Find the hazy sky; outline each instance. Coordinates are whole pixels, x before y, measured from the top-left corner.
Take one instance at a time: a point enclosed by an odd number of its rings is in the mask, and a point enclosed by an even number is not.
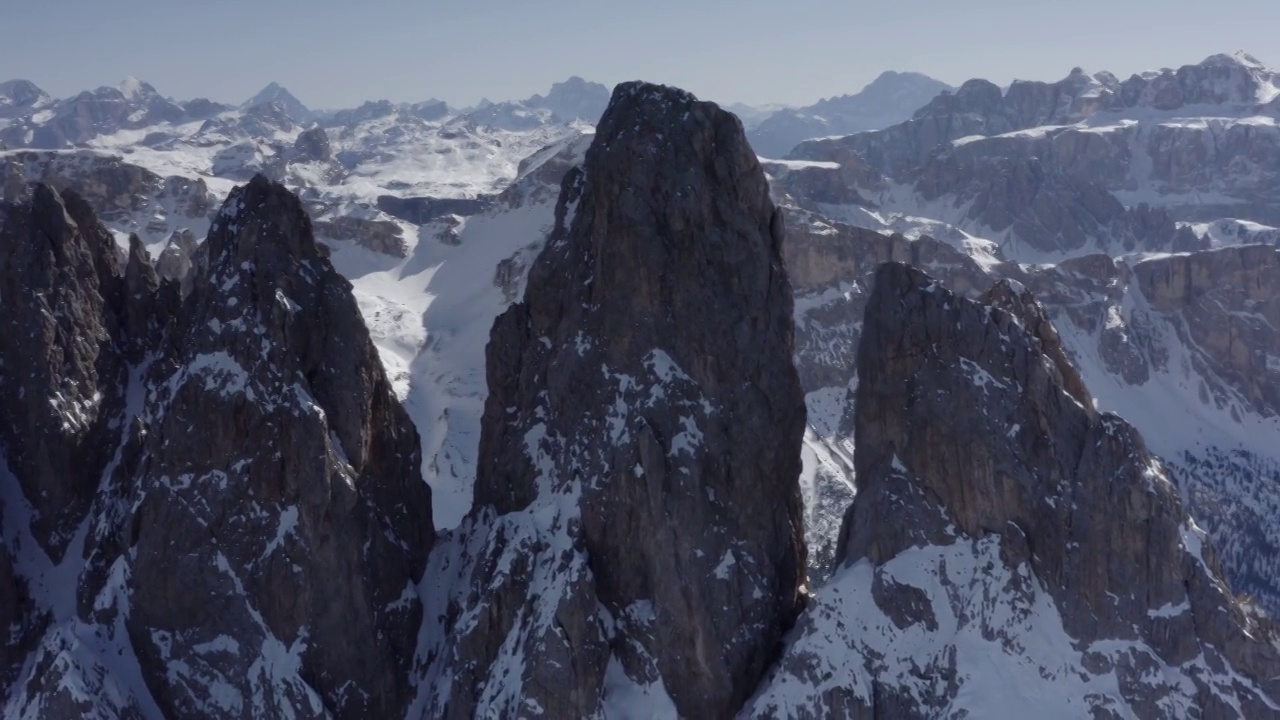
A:
[[[434,96],[459,105],[529,96],[574,73],[607,84],[637,78],[682,86],[703,98],[726,102],[807,104],[821,97],[857,91],[884,69],[918,70],[955,84],[976,76],[1003,83],[1015,78],[1057,80],[1078,64],[1091,71],[1108,69],[1123,77],[1140,70],[1197,62],[1210,54],[1243,49],[1274,66],[1280,66],[1280,3],[1276,0],[1055,0],[970,0],[883,0],[876,2],[805,0],[652,0],[626,3],[567,0],[423,1],[389,0],[0,0],[0,19],[6,30],[0,49],[0,78],[27,78],[58,97],[138,75],[167,96],[240,102],[274,79],[315,109],[351,106],[369,98],[411,102]]]

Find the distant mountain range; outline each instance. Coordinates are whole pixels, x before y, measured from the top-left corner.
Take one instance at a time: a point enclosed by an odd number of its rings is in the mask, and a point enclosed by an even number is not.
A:
[[[763,119],[750,130],[748,137],[756,152],[765,157],[782,157],[803,140],[818,137],[844,135],[887,127],[909,118],[911,114],[941,93],[952,90],[951,86],[920,73],[886,71],[857,93],[824,99],[812,105],[796,109],[781,109]]]
[[[202,99],[180,101],[162,97],[152,85],[129,77],[117,87],[105,87],[64,99],[55,99],[27,80],[15,80],[0,84],[0,140],[8,147],[56,148],[83,145],[100,136],[162,124],[201,121],[231,112],[250,113],[259,117],[278,115],[303,128],[314,123],[332,128],[399,113],[430,121],[452,116],[467,116],[478,124],[508,131],[525,131],[549,124],[597,120],[608,102],[609,88],[576,76],[554,85],[546,95],[536,94],[523,100],[496,102],[485,100],[470,108],[453,108],[443,101],[431,99],[417,103],[395,103],[385,100],[371,100],[355,108],[328,110],[311,109],[281,84],[272,82],[238,106]],[[750,131],[749,139],[760,155],[779,158],[805,139],[877,129],[899,122],[950,86],[924,75],[887,71],[858,93],[829,98],[799,109],[778,105],[754,106],[738,103],[728,105]]]

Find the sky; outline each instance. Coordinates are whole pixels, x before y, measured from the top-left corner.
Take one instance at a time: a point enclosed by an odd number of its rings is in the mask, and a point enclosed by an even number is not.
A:
[[[1275,0],[1055,0],[970,0],[966,2],[935,0],[736,0],[652,0],[628,3],[576,0],[203,0],[0,0],[0,18],[9,31],[0,45],[0,79],[27,78],[59,98],[136,75],[168,97],[240,102],[277,80],[311,108],[347,108],[367,100],[418,101],[434,97],[461,106],[479,101],[524,98],[574,74],[609,85],[636,78],[680,86],[703,98],[723,102],[809,104],[822,97],[855,92],[885,70],[916,70],[956,85],[975,76],[1004,84],[1014,79],[1058,80],[1075,66],[1127,75],[1143,70],[1194,63],[1213,53],[1245,50],[1274,67],[1280,67],[1280,3]]]

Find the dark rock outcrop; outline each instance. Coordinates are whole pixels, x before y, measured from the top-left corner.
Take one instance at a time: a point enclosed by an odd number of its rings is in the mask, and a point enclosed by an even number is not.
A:
[[[5,459],[37,515],[28,524],[51,551],[19,544],[27,572],[51,572],[85,510],[89,521],[55,572],[75,578],[75,598],[48,597],[28,618],[52,611],[54,619],[11,687],[0,688],[0,697],[39,716],[326,717],[382,717],[403,714],[411,698],[410,672],[422,608],[415,589],[434,538],[429,491],[420,474],[420,444],[412,424],[393,394],[347,283],[330,265],[296,196],[259,176],[230,195],[217,217],[184,300],[177,283],[160,280],[136,237],[124,261],[82,200],[37,185],[30,207],[6,208],[5,244],[23,263],[0,262],[0,277],[52,285],[25,295],[37,303],[59,300],[59,310],[14,313],[35,320],[36,335],[13,347],[0,344],[0,392],[15,396],[22,428],[3,428]],[[31,348],[56,349],[62,359],[47,361]],[[24,602],[21,595],[0,605],[5,614]]]
[[[419,477],[420,451],[416,432],[392,393],[346,281],[334,271],[312,240],[309,220],[294,195],[260,177],[229,196],[207,242],[209,273],[198,278],[174,370],[158,399],[168,407],[149,434],[139,472],[143,491],[131,519],[135,577],[149,579],[134,588],[129,625],[144,670],[158,673],[173,662],[194,662],[202,646],[223,635],[236,638],[247,651],[256,642],[306,646],[299,654],[304,676],[329,712],[346,717],[384,716],[404,707],[409,658],[420,609],[411,587],[421,572],[432,537],[428,490]],[[199,713],[204,701],[181,682],[165,682],[156,690],[160,703],[178,714]],[[225,598],[215,618],[187,619],[182,609],[192,590],[204,596]],[[238,662],[252,662],[252,651],[224,665],[226,678],[251,698],[257,681],[250,675],[237,677]],[[252,344],[236,341],[248,331],[262,339]],[[289,704],[307,707],[307,696],[287,697]],[[180,432],[193,424],[199,434]]]
[[[332,150],[328,135],[322,127],[314,127],[299,134],[294,143],[292,162],[326,162],[332,160]]]
[[[1162,718],[1174,708],[1197,708],[1205,718],[1270,716],[1274,712],[1280,659],[1270,624],[1248,615],[1226,586],[1211,547],[1183,510],[1177,490],[1162,463],[1148,453],[1140,435],[1120,418],[1096,411],[1042,310],[1027,292],[1000,282],[979,303],[955,295],[913,267],[890,263],[878,271],[859,347],[855,465],[859,493],[845,520],[840,551],[846,567],[800,623],[786,655],[752,707],[753,716],[930,717],[939,713],[1016,711],[1024,697],[1037,697],[1038,708],[1082,701],[1080,713]],[[1004,696],[988,694],[1002,671],[1037,663],[1029,680],[1046,686]],[[820,676],[842,667],[845,677],[788,694],[789,681]],[[1051,691],[1052,683],[1090,682],[1093,676],[1114,678],[1083,693]],[[909,671],[894,643],[909,636],[914,650]],[[844,658],[832,649],[842,642],[850,649]],[[1045,655],[1041,648],[1056,641],[1061,647]],[[843,607],[861,607],[858,616],[844,614]],[[1025,660],[1010,666],[1007,653]]]
[[[406,257],[408,248],[400,226],[388,220],[374,220],[350,216],[343,216],[324,221],[316,221],[315,230],[322,236],[336,240],[353,242],[371,251],[399,258]]]
[[[96,222],[86,203],[70,192],[65,198],[46,185],[36,185],[27,204],[0,206],[0,295],[4,300],[0,349],[0,437],[8,462],[34,512],[32,532],[47,554],[59,560],[86,512],[100,476],[111,455],[112,419],[124,403],[123,386],[125,380],[122,263],[112,236]]]
[[[389,195],[381,195],[376,198],[376,207],[387,215],[419,225],[428,223],[446,215],[470,216],[482,212],[491,205],[491,200],[485,197],[473,198],[398,197]]]
[[[791,292],[781,259],[782,221],[736,117],[681,91],[637,82],[617,87],[581,170],[572,170],[564,180],[555,231],[531,271],[525,299],[496,320],[487,353],[490,391],[483,421],[475,510],[447,546],[440,546],[428,572],[453,575],[455,584],[427,674],[427,716],[595,716],[638,692],[671,714],[693,717],[729,717],[751,692],[804,599],[805,552],[798,485],[805,408],[792,362]]]

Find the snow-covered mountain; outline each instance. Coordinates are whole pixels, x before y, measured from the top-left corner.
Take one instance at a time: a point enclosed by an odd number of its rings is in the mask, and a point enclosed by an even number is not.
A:
[[[300,123],[306,123],[313,119],[315,114],[305,105],[284,87],[273,81],[256,94],[241,104],[240,108],[246,110],[257,106],[271,104],[277,105],[294,120]]]
[[[976,79],[929,104],[908,121],[884,130],[801,144],[793,160],[768,166],[789,213],[790,267],[800,293],[797,316],[801,368],[811,400],[811,417],[838,416],[846,406],[831,401],[857,386],[849,348],[856,347],[874,263],[895,258],[921,266],[958,291],[975,296],[1003,277],[1017,280],[1036,290],[1101,407],[1118,413],[1139,428],[1178,478],[1191,512],[1221,547],[1224,566],[1235,587],[1272,611],[1280,611],[1280,581],[1270,572],[1269,547],[1280,534],[1280,524],[1268,519],[1276,487],[1280,351],[1274,341],[1280,285],[1275,230],[1267,223],[1280,181],[1268,168],[1275,73],[1243,54],[1117,81],[1106,73],[1090,76],[1078,70],[1058,84],[1015,82],[1006,92]],[[828,457],[839,459],[852,453],[851,427],[827,432]],[[886,255],[875,235],[854,228],[901,234]],[[837,478],[849,462],[821,463],[817,469]],[[832,496],[845,498],[847,485],[835,485]]]
[[[783,157],[803,140],[885,128],[906,119],[940,93],[952,89],[948,85],[920,73],[886,71],[857,93],[824,99],[810,106],[795,109],[783,108],[754,123],[748,135],[752,145],[760,155],[773,158]]]
[[[789,159],[753,163],[730,116],[674,90],[632,87],[603,140],[589,118],[599,92],[576,79],[532,99],[465,110],[376,102],[300,120],[276,97],[245,108],[167,102],[142,82],[96,92],[102,108],[120,102],[76,149],[25,149],[65,104],[16,83],[6,95],[24,147],[0,153],[6,220],[34,202],[32,182],[46,182],[77,229],[49,220],[72,249],[64,275],[100,280],[67,286],[69,314],[29,317],[62,324],[50,343],[70,343],[76,326],[113,347],[50,380],[51,416],[38,432],[107,448],[142,423],[144,439],[117,444],[135,486],[89,482],[102,457],[62,474],[79,479],[47,498],[32,490],[31,461],[6,439],[0,579],[27,589],[0,604],[14,640],[0,656],[4,711],[79,702],[80,714],[260,716],[266,698],[337,715],[376,711],[349,688],[384,687],[380,699],[413,718],[494,713],[732,715],[752,695],[744,715],[909,717],[1016,710],[1021,699],[987,690],[995,680],[1016,677],[1055,715],[1174,716],[1189,708],[1233,718],[1277,713],[1269,612],[1280,611],[1280,581],[1271,550],[1280,540],[1280,335],[1280,232],[1267,216],[1277,185],[1268,160],[1276,74],[1240,54],[1120,81],[1104,73],[1000,89],[978,80],[920,103],[914,117],[869,133],[803,143]],[[155,610],[163,595],[138,591],[138,567],[167,568],[163,529],[131,530],[140,508],[192,500],[191,537],[216,520],[223,487],[138,463],[137,446],[170,464],[187,452],[157,410],[186,383],[222,397],[274,398],[270,415],[310,407],[273,394],[295,370],[329,434],[330,478],[413,473],[401,467],[363,470],[346,399],[324,395],[310,339],[253,359],[243,336],[299,338],[290,319],[314,306],[294,276],[258,257],[224,258],[250,222],[308,267],[330,264],[350,285],[327,279],[325,308],[354,301],[392,393],[416,429],[414,464],[432,490],[430,507],[391,522],[395,561],[333,556],[295,565],[301,595],[329,560],[362,566],[371,610],[350,625],[401,633],[410,642],[376,650],[360,678],[339,646],[353,641],[314,617],[301,635],[247,579],[262,560],[307,552],[331,521],[261,501],[224,570],[240,626],[181,621],[198,630],[179,635]],[[920,347],[939,393],[956,397],[945,427],[975,433],[932,454],[904,450],[930,433],[928,412],[878,430],[858,416],[869,367],[859,345],[892,346],[891,302],[872,302],[880,266],[893,260],[924,269],[934,280],[900,283],[928,317],[968,317],[958,338],[939,323],[940,349]],[[754,403],[725,389],[764,357],[733,345],[790,350],[808,422],[779,423],[754,440],[724,444],[716,420],[721,409]],[[725,288],[695,239],[770,237],[792,287],[762,309],[793,300],[794,339],[762,339],[749,272],[773,250],[737,265]],[[739,644],[730,627],[795,594],[776,558],[800,532],[807,544],[810,600],[767,678],[754,644]],[[785,435],[799,458],[770,488],[714,485],[719,465]],[[669,530],[639,500],[611,494],[634,478],[682,518],[677,551],[629,556]],[[192,450],[191,461],[253,493],[301,478],[290,470],[214,468]],[[1153,565],[1142,583],[1072,548],[1106,542]],[[804,524],[735,523],[721,506],[789,508],[793,486]],[[1118,437],[1088,474],[1040,446],[1081,448],[1080,435]],[[1028,411],[1013,391],[1039,363],[1055,367],[1039,400],[1080,410]],[[78,678],[84,693],[63,698],[23,664],[66,656],[56,678]],[[877,520],[892,516],[902,532],[930,533],[948,513],[953,523],[909,551]],[[160,315],[166,293],[202,298],[200,315]],[[286,187],[310,217],[305,233],[293,212],[242,215],[239,204],[291,208]],[[644,335],[641,319],[697,317],[706,337],[683,334],[689,319]],[[1123,477],[1129,504],[1094,497],[1101,476]],[[697,630],[674,622],[696,616],[720,635],[678,652]],[[708,648],[737,648],[704,673],[687,661]],[[946,451],[964,459],[982,447],[991,464],[953,473]],[[905,448],[887,469],[858,461],[890,445]],[[897,480],[931,491],[931,505],[898,492]],[[151,336],[161,328],[190,344],[182,353]],[[222,351],[249,373],[248,381],[210,358]],[[211,587],[223,581],[196,562],[192,577]],[[113,239],[126,258],[113,267],[101,245]],[[706,602],[742,609],[739,620],[705,610]],[[368,496],[369,518],[388,512],[381,498]],[[384,407],[373,424],[404,429]],[[165,666],[185,668],[178,679],[150,677]],[[1033,504],[999,490],[1030,487]],[[78,583],[83,602],[56,600]],[[648,254],[671,243],[674,261]],[[15,386],[4,361],[0,392]],[[609,402],[573,404],[587,391]],[[172,422],[205,422],[183,409]],[[1150,527],[1142,543],[1123,528]],[[970,336],[996,345],[963,349]]]

